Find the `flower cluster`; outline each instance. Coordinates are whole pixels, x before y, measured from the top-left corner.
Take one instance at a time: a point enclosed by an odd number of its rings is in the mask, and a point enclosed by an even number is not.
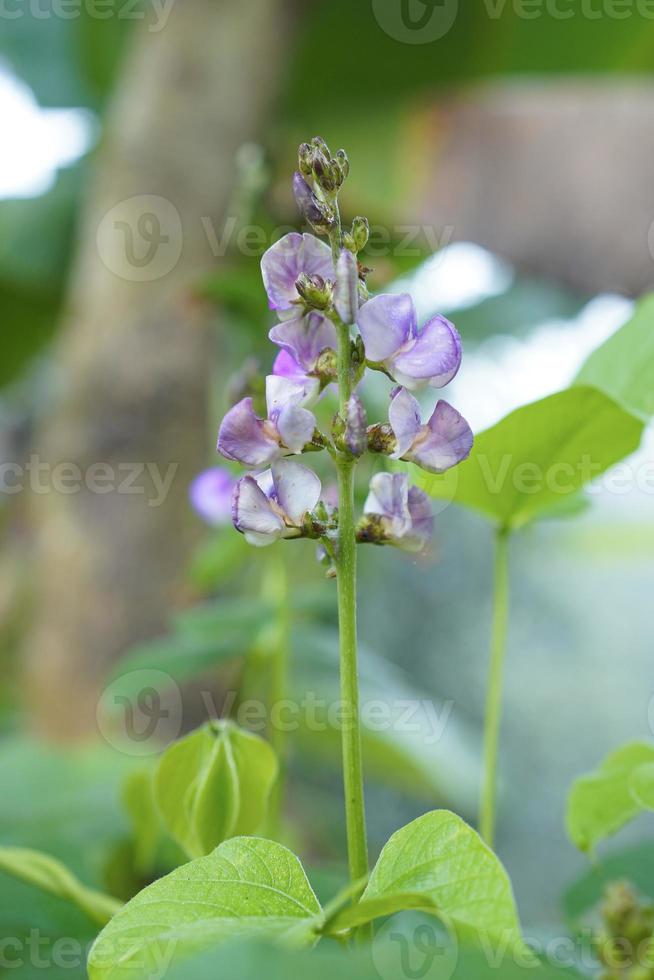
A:
[[[348,230],[341,227],[337,197],[350,168],[344,150],[332,155],[323,140],[317,138],[299,149],[299,168],[293,179],[293,192],[304,218],[317,234],[328,236],[329,245],[311,233],[289,233],[269,248],[261,260],[262,275],[270,306],[279,319],[267,336],[280,349],[265,383],[266,418],[258,416],[251,397],[244,397],[228,411],[219,429],[217,449],[226,458],[253,470],[236,482],[231,499],[232,523],[254,545],[267,545],[280,538],[308,537],[321,540],[321,553],[335,557],[338,535],[338,509],[325,504],[318,475],[290,457],[326,449],[337,465],[353,465],[366,451],[412,462],[430,472],[441,473],[468,457],[473,439],[469,425],[451,405],[439,399],[431,416],[424,424],[414,392],[422,387],[442,388],[455,377],[461,362],[461,340],[455,327],[443,316],[434,316],[419,329],[415,307],[409,294],[384,294],[369,298],[366,282],[367,270],[356,258],[368,241],[368,223],[357,216]],[[373,477],[356,533],[357,540],[421,551],[431,536],[432,518],[428,497],[409,483],[406,472],[379,472]],[[358,391],[367,369],[382,372],[393,381],[387,422],[369,425]],[[197,508],[215,522],[223,513],[227,482],[214,470],[200,477],[193,490]],[[321,432],[313,409],[338,381],[340,407],[329,433]]]

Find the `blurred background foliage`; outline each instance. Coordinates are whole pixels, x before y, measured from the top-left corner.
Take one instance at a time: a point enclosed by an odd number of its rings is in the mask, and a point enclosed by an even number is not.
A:
[[[652,896],[652,877],[639,872],[652,864],[645,817],[626,832],[609,860],[591,872],[564,837],[564,798],[570,782],[613,746],[629,738],[650,736],[652,547],[654,543],[651,498],[633,491],[629,496],[596,493],[589,511],[576,521],[550,521],[530,528],[512,544],[513,590],[498,850],[514,880],[525,924],[550,931],[564,917],[572,921],[594,904],[604,876],[631,875]],[[498,83],[525,99],[537,82],[543,98],[529,119],[535,130],[548,113],[551,82],[573,94],[582,75],[609,94],[617,86],[630,116],[629,85],[654,101],[654,20],[633,16],[520,17],[512,5],[461,5],[449,34],[431,45],[400,44],[381,29],[369,3],[331,0],[293,9],[294,33],[280,79],[275,109],[256,139],[263,149],[246,158],[245,173],[259,175],[243,198],[236,166],[233,203],[241,220],[271,230],[297,222],[287,183],[298,141],[318,133],[349,151],[353,171],[343,196],[345,210],[387,225],[428,221],[433,185],[460,202],[467,190],[438,166],[438,147],[449,138],[453,97],[473,98]],[[399,743],[369,738],[371,844],[375,850],[394,828],[432,805],[449,804],[471,820],[475,810],[490,617],[491,534],[481,519],[452,507],[438,516],[434,555],[417,563],[380,549],[362,550],[360,614],[364,683],[370,691],[455,704],[445,738],[431,750],[418,734]],[[41,110],[81,109],[91,132],[89,152],[56,173],[44,193],[0,198],[0,308],[3,342],[0,364],[0,460],[24,459],[57,379],[57,343],[72,297],[68,286],[87,220],[82,210],[113,135],[105,127],[130,58],[138,58],[147,23],[120,17],[121,0],[100,20],[81,7],[77,18],[23,16],[4,25],[0,37],[0,70],[28,86]],[[577,180],[594,186],[619,287],[600,298],[577,268],[593,245],[594,232],[581,226],[565,233],[574,242],[569,277],[551,278],[548,263],[523,265],[521,247],[458,251],[459,217],[453,205],[444,252],[429,264],[435,244],[420,234],[417,245],[402,254],[397,226],[386,256],[370,256],[374,287],[407,282],[426,315],[437,309],[456,320],[468,355],[451,398],[479,430],[511,409],[570,383],[587,354],[628,317],[631,308],[630,247],[645,255],[642,288],[649,284],[647,244],[615,221],[611,195],[622,193],[621,169],[600,170],[589,151]],[[22,682],[22,645],[36,601],[30,590],[31,563],[38,560],[33,516],[21,496],[0,497],[0,525],[6,545],[0,564],[1,842],[40,848],[64,860],[90,885],[108,888],[132,832],[120,788],[135,761],[96,738],[73,749],[32,739],[42,720],[30,714]],[[232,682],[235,661],[252,647],[270,611],[257,598],[258,564],[237,537],[205,531],[194,523],[199,548],[179,561],[178,617],[156,635],[133,635],[129,666],[159,667],[190,684],[189,720],[200,721],[202,679],[220,690]],[[209,410],[212,433],[225,406],[226,381],[246,356],[269,365],[268,314],[256,259],[232,248],[189,281],[187,298],[202,305],[216,331]],[[302,734],[293,743],[288,833],[332,889],[342,876],[337,744]],[[299,616],[293,647],[294,681],[330,695],[335,683],[334,620],[330,589],[308,549],[294,551],[291,581]],[[51,935],[93,936],[93,926],[58,902],[0,876],[0,930],[16,936],[36,926]],[[631,144],[619,148],[628,160],[647,156],[647,117],[635,108]],[[500,159],[489,127],[461,151],[469,156]],[[539,237],[538,213],[526,206],[509,215],[530,239]],[[247,613],[228,627],[214,604],[245,596]],[[646,180],[633,190],[649,223],[654,215]],[[535,199],[552,163],[549,158],[532,175]],[[568,144],[556,148],[555,179],[566,169]],[[383,415],[384,396],[372,387],[368,403]],[[196,468],[215,459],[209,443]],[[584,153],[583,113],[576,149]]]

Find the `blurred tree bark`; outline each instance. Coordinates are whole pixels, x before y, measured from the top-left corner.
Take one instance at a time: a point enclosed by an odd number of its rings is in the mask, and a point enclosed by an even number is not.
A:
[[[234,183],[236,151],[243,142],[259,138],[280,83],[289,44],[289,0],[175,0],[165,26],[143,23],[134,37],[109,116],[81,224],[79,247],[61,339],[55,354],[56,392],[48,417],[37,434],[34,449],[41,463],[74,465],[31,474],[31,480],[51,489],[32,496],[37,532],[34,617],[27,650],[27,693],[39,729],[52,736],[81,736],[96,729],[96,704],[109,666],[130,643],[163,632],[198,525],[187,505],[188,483],[206,461],[214,432],[207,419],[208,374],[212,356],[209,315],[193,298],[193,284],[216,263],[206,231],[207,220],[220,236]],[[83,489],[73,493],[76,473],[82,473]],[[167,491],[154,482],[172,480]]]

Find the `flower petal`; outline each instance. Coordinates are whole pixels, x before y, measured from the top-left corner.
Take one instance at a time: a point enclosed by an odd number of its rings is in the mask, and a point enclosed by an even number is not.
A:
[[[337,349],[337,336],[335,326],[328,319],[318,312],[314,311],[307,315],[295,317],[281,322],[271,329],[269,333],[269,339],[293,357],[298,364],[307,372],[314,370],[319,354],[326,348]]]
[[[418,488],[413,486],[408,490],[408,505],[412,523],[411,528],[403,538],[399,546],[405,550],[415,552],[422,552],[430,542],[433,532],[433,517],[431,501],[427,494]]]
[[[301,453],[305,445],[311,441],[316,425],[316,419],[311,411],[290,403],[282,408],[276,420],[276,427],[284,445],[293,453]]]
[[[189,496],[192,504],[197,513],[208,523],[214,526],[218,526],[230,523],[232,508],[232,496],[235,484],[234,478],[229,471],[221,467],[213,467],[199,474],[192,482],[189,489]]]
[[[404,473],[392,473],[382,472],[374,475],[371,479],[369,493],[364,506],[364,513],[378,515],[385,519],[387,534],[394,540],[405,534],[411,528],[411,519],[408,507],[408,476]]]
[[[246,397],[237,403],[225,416],[221,424],[218,437],[217,449],[225,458],[238,461],[250,466],[266,466],[280,453],[277,441],[266,432],[265,423],[255,415],[252,405],[252,397]]]
[[[301,522],[305,514],[312,511],[316,506],[320,497],[321,485],[319,478],[312,470],[296,462],[282,457],[273,464],[272,470],[276,496],[279,505],[291,522],[297,525]]]
[[[273,509],[270,501],[253,477],[246,476],[238,481],[234,490],[232,505],[232,517],[235,528],[245,534],[249,543],[259,546],[271,544],[281,536],[285,528],[283,520]]]
[[[389,421],[397,442],[396,450],[391,454],[391,458],[398,459],[404,455],[410,448],[421,429],[421,417],[418,402],[405,388],[398,387],[391,394],[391,402],[389,408]]]
[[[358,309],[358,265],[355,256],[347,249],[342,249],[336,265],[336,283],[333,295],[333,300],[335,309],[343,323],[349,325],[355,322]]]
[[[444,401],[440,400],[427,424],[422,430],[420,435],[404,458],[409,459],[429,472],[442,473],[464,460],[469,455],[474,439],[470,426],[457,410]]]
[[[353,456],[358,457],[364,453],[367,447],[367,433],[366,428],[367,420],[364,406],[356,393],[349,398],[346,407],[344,441],[347,448]]]
[[[358,313],[357,324],[365,345],[367,359],[374,362],[382,362],[395,353],[405,344],[415,336],[417,325],[415,306],[409,294],[381,294],[367,301]]]
[[[267,375],[266,380],[266,401],[268,418],[275,423],[282,409],[290,405],[303,406],[310,404],[316,400],[320,391],[320,385],[318,379],[302,375],[299,380],[291,379],[278,375]]]
[[[402,378],[428,382],[432,387],[442,387],[452,380],[460,367],[462,354],[461,341],[458,332],[451,322],[439,315],[429,320],[410,347],[392,358],[391,370],[398,381]]]
[[[264,285],[268,295],[270,308],[280,311],[292,309],[294,303],[299,297],[294,284],[301,273],[334,279],[334,269],[330,247],[311,234],[289,233],[274,244],[265,252],[261,260],[261,268]]]

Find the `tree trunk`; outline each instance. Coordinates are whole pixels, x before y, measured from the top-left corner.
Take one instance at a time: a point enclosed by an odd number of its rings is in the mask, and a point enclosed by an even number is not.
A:
[[[288,0],[175,0],[166,25],[144,24],[135,35],[108,120],[85,213],[66,315],[55,359],[56,395],[33,450],[49,468],[31,472],[31,482],[49,490],[32,496],[37,532],[35,616],[27,650],[27,690],[39,729],[52,736],[79,736],[96,730],[96,705],[109,667],[130,643],[163,632],[182,579],[184,564],[199,526],[187,504],[188,483],[206,461],[217,421],[207,419],[208,368],[212,356],[208,313],[192,297],[194,283],[215,264],[205,229],[207,219],[221,229],[233,186],[235,152],[244,141],[259,138],[278,86],[288,47]],[[156,479],[172,481],[163,490]]]

